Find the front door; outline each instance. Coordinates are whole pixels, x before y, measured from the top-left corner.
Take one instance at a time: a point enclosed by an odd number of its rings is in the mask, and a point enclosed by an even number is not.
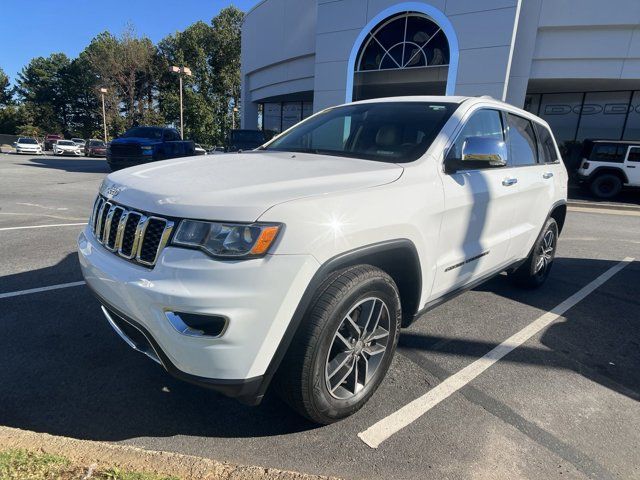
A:
[[[516,169],[506,166],[457,171],[451,174],[441,173],[445,198],[445,206],[437,251],[437,270],[431,299],[437,298],[448,292],[505,266],[515,212],[515,199],[517,195],[517,184]],[[505,130],[500,112],[492,109],[481,109],[473,112],[465,124],[447,155],[461,158],[464,141],[470,137],[486,137],[505,141]]]

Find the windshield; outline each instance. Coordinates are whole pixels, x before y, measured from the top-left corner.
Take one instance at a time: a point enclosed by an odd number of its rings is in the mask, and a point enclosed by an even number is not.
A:
[[[75,144],[73,141],[65,140],[60,140],[56,143],[59,145],[68,146],[75,146]]]
[[[103,141],[94,140],[89,142],[89,146],[93,146],[98,147],[103,146],[105,145]]]
[[[129,138],[133,137],[142,138],[162,140],[162,129],[154,127],[136,127],[129,130],[121,136],[124,138]]]
[[[422,156],[458,105],[453,103],[411,102],[383,102],[351,105],[333,108],[298,125],[266,146],[266,150],[301,152],[333,155],[388,162],[400,163],[413,161]]]
[[[18,142],[16,143],[23,144],[37,144],[37,142],[35,139],[31,138],[19,138]]]
[[[261,144],[265,142],[265,138],[264,133],[260,131],[248,130],[237,130],[231,132],[231,142],[245,142],[252,143]]]

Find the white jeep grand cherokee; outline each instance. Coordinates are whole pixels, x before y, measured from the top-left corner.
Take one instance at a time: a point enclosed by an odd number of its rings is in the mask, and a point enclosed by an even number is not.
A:
[[[400,331],[428,309],[505,270],[520,286],[537,287],[547,278],[566,213],[567,175],[548,124],[527,112],[488,98],[436,97],[407,97],[360,102],[323,110],[253,152],[214,157],[194,157],[147,164],[110,174],[102,184],[89,224],[78,240],[80,261],[86,281],[102,303],[105,316],[117,333],[132,347],[148,355],[176,377],[209,387],[253,405],[259,403],[272,380],[285,400],[299,412],[317,423],[330,423],[356,412],[378,388],[391,362]]]

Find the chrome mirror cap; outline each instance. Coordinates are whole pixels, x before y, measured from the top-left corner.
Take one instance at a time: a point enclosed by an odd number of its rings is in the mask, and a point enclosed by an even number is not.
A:
[[[462,153],[462,163],[471,162],[475,163],[479,162],[486,163],[488,167],[501,167],[506,165],[507,157],[507,148],[506,144],[503,140],[487,137],[468,137],[463,144]]]

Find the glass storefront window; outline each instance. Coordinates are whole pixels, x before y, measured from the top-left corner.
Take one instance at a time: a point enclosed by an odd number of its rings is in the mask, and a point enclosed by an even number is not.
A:
[[[312,115],[313,111],[313,102],[294,101],[292,102],[273,102],[261,104],[262,106],[261,124],[263,130],[279,133],[291,127],[302,120]]]
[[[559,94],[542,94],[539,116],[548,122],[552,129],[558,143],[561,145],[567,142],[574,141],[578,126],[579,114],[582,102],[583,93],[561,93]]]
[[[635,91],[631,103],[631,107],[628,114],[626,126],[624,133],[623,140],[636,140],[640,141],[640,91]]]
[[[265,103],[263,107],[263,130],[273,131],[277,133],[281,132],[282,122],[282,107],[280,103]]]
[[[538,112],[540,108],[541,94],[528,94],[525,98],[525,102],[523,108],[524,110],[534,114],[534,115],[538,115]]]
[[[307,118],[313,114],[313,103],[311,102],[303,102],[302,109],[302,117],[303,119]]]
[[[283,103],[282,114],[282,127],[283,131],[291,127],[297,123],[302,120],[302,102],[287,102]]]
[[[617,140],[622,137],[623,130],[629,107],[630,91],[622,91],[620,92],[590,92],[585,95],[579,127],[576,140],[581,141],[588,139],[598,139]]]

